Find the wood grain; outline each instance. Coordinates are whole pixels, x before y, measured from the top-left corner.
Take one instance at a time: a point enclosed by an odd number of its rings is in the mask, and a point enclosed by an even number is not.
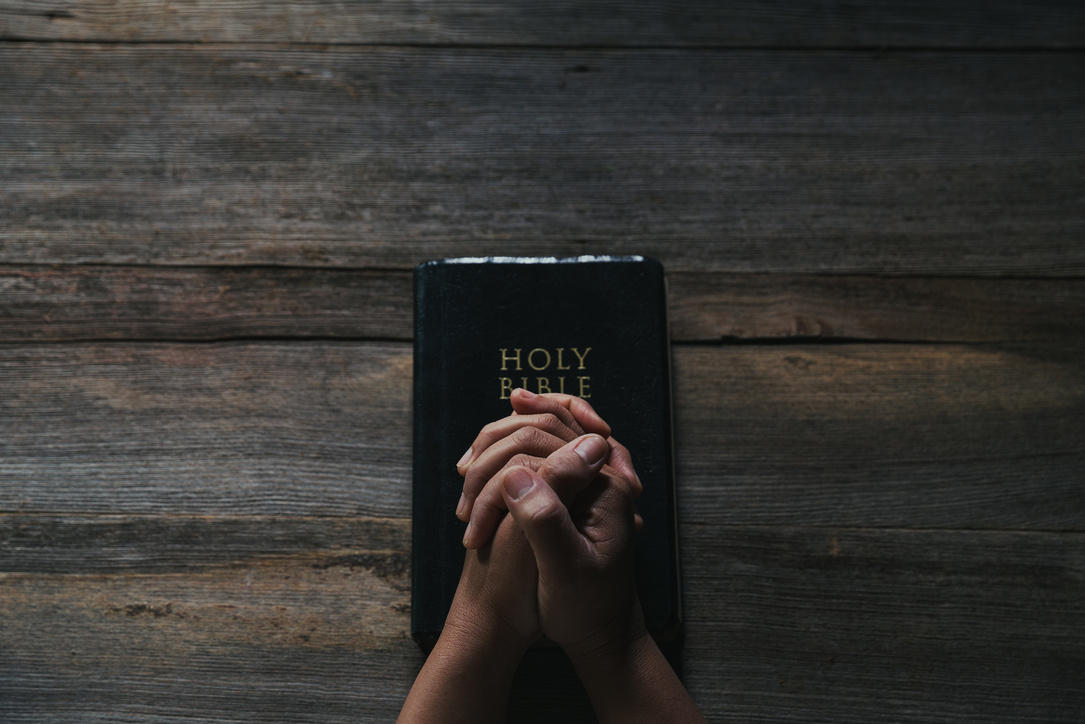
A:
[[[668,274],[670,330],[675,341],[761,340],[802,341],[864,340],[877,341],[984,342],[1085,339],[1085,287],[1076,280],[852,277],[807,275],[751,275],[680,273]]]
[[[780,722],[920,722],[941,721],[1076,722],[1085,703],[1085,688],[1080,675],[1085,666],[1085,539],[1080,535],[953,531],[826,530],[698,526],[683,528],[687,631],[685,684],[722,721]]]
[[[189,717],[253,721],[391,721],[423,657],[409,638],[409,576],[403,568],[374,566],[372,560],[405,556],[409,539],[406,521],[329,520],[324,534],[308,519],[279,518],[269,536],[269,521],[244,517],[186,522],[215,540],[247,540],[226,559],[200,543],[164,533],[162,518],[58,520],[28,515],[19,544],[29,558],[58,558],[66,549],[85,557],[92,536],[127,540],[131,548],[113,547],[84,573],[0,572],[0,642],[7,664],[0,668],[0,713],[6,721],[47,722],[77,712],[82,719],[160,722]],[[1075,722],[1085,698],[1079,674],[1085,648],[1085,537],[1079,534],[685,525],[682,538],[688,634],[683,666],[686,684],[710,720],[863,722],[889,715],[895,721]],[[514,721],[592,721],[574,681],[562,680],[543,690],[524,677],[553,676],[561,667],[531,662],[521,673],[511,707]],[[153,556],[167,538],[172,552],[187,548],[195,554],[183,571],[164,568]],[[142,546],[133,534],[142,526],[150,535]],[[70,537],[49,540],[58,529]]]
[[[398,709],[423,658],[407,633],[410,602],[408,571],[385,575],[332,558],[301,554],[282,559],[173,574],[111,575],[0,574],[0,644],[6,655],[0,674],[0,714],[5,721],[43,722],[74,715],[81,721],[177,721],[186,717],[242,721],[382,721]]]
[[[442,255],[640,253],[659,258],[669,270],[946,276],[1080,276],[1085,267],[1082,159],[1085,155],[1085,66],[1077,53],[893,53],[673,50],[304,49],[224,46],[109,46],[6,43],[0,49],[0,95],[7,100],[0,124],[0,238],[6,263],[245,264],[404,269]]]
[[[404,517],[409,514],[411,353],[409,345],[307,344],[106,344],[92,345],[48,345],[36,348],[0,348],[0,388],[5,390],[0,451],[0,512],[154,513],[323,514]]]
[[[379,578],[390,579],[400,588],[410,565],[410,520],[392,518],[273,516],[199,516],[164,513],[153,515],[80,515],[0,514],[0,571],[7,573],[59,574],[147,574],[164,575],[261,565],[283,565],[288,558],[300,567],[307,559],[315,569],[339,567],[362,569]]]
[[[1082,346],[1079,341],[1069,348],[994,348],[951,345],[859,345],[741,348],[679,348],[674,355],[679,502],[686,522],[709,525],[735,524],[1083,530],[1085,513],[1080,471],[1085,468],[1085,390]]]
[[[412,339],[413,301],[411,272],[400,271],[214,267],[115,267],[103,266],[21,267],[0,267],[0,341],[157,340],[212,340],[260,337],[378,339]]]
[[[1080,472],[1085,466],[1085,384],[1080,345],[1064,349],[891,344],[815,346],[680,346],[673,352],[679,507],[688,524],[836,525],[917,528],[987,528],[1082,531],[1085,521]],[[402,343],[270,342],[206,344],[101,344],[0,347],[0,389],[8,390],[0,416],[0,492],[0,511],[69,514],[304,515],[409,517],[411,347]]]
[[[0,0],[0,722],[392,721],[423,659],[410,637],[411,276],[414,263],[440,256],[646,254],[664,262],[670,288],[679,510],[688,632],[681,666],[689,689],[711,722],[1079,722],[1085,707],[1085,204],[1085,4],[1068,0],[817,2],[678,0],[670,3],[465,0],[441,2]],[[536,651],[516,676],[510,722],[594,722],[589,702],[565,660]]]
[[[171,340],[209,341],[242,338],[329,338],[409,341],[412,336],[412,282],[410,272],[260,267],[117,267],[91,266],[0,266],[0,341]],[[676,343],[728,340],[873,340],[877,341],[998,342],[1085,338],[1085,283],[1075,279],[943,279],[701,273],[672,273],[667,277],[671,336]]]
[[[1000,0],[945,3],[896,1],[855,3],[834,0],[813,5],[774,0],[768,2],[692,0],[665,3],[600,1],[591,3],[568,1],[540,4],[525,0],[392,3],[272,0],[255,4],[206,0],[176,3],[129,0],[107,3],[100,0],[6,0],[0,4],[0,38],[129,42],[256,42],[585,46],[667,46],[784,47],[1077,47],[1085,47],[1085,14],[1079,4],[1065,0]]]

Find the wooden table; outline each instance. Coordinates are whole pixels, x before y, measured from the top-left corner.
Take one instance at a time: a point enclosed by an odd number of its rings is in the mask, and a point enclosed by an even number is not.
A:
[[[671,3],[402,2],[125,2],[0,0],[0,720],[6,722],[391,721],[422,662],[409,630],[411,267],[424,259],[458,255],[636,253],[659,257],[668,271],[672,324],[680,522],[688,636],[680,667],[691,693],[712,721],[1081,722],[1085,685],[1085,5],[1068,1],[750,3],[687,0]],[[517,684],[511,721],[591,720],[581,692],[549,664],[534,663]]]

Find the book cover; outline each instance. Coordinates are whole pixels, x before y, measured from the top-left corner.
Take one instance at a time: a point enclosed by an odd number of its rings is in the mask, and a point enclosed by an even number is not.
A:
[[[645,523],[637,538],[636,569],[638,591],[649,629],[662,642],[674,641],[680,633],[682,616],[676,526],[666,295],[663,268],[657,261],[641,257],[579,257],[575,258],[472,258],[439,260],[418,265],[415,272],[415,317],[413,422],[412,635],[426,651],[437,641],[456,589],[466,553],[461,543],[465,525],[453,514],[464,483],[454,465],[485,424],[511,414],[509,395],[517,386],[536,392],[563,392],[586,398],[611,426],[613,437],[629,449],[645,490],[636,503]]]

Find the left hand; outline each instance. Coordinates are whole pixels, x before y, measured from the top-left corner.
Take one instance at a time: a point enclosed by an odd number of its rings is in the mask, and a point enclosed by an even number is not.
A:
[[[499,527],[493,542],[477,550],[469,550],[453,603],[440,636],[414,683],[397,720],[401,724],[496,724],[503,721],[514,674],[526,649],[540,634],[537,594],[537,570],[534,557],[522,533],[510,516]]]
[[[537,594],[538,573],[534,555],[523,533],[510,516],[505,516],[491,542],[479,549],[467,551],[462,574],[445,627],[476,637],[493,637],[495,627],[503,648],[526,650],[541,634]]]

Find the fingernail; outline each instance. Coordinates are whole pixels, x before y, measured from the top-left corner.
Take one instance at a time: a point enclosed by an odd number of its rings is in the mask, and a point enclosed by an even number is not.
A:
[[[458,468],[462,467],[468,463],[472,459],[473,450],[470,446],[467,450],[457,463],[456,466]]]
[[[469,521],[463,538],[463,544],[466,548],[469,544],[472,531],[472,523]]]
[[[456,516],[462,519],[464,510],[467,502],[465,494],[461,493],[461,494],[456,510]]]
[[[503,483],[503,487],[513,500],[519,501],[534,485],[533,477],[523,469],[512,469],[505,477]]]
[[[523,388],[519,388],[521,396],[525,399],[530,399],[535,398],[536,394],[531,392],[528,390]]]
[[[609,451],[609,447],[605,441],[600,437],[596,436],[585,436],[574,448],[575,452],[582,458],[587,465],[594,466],[601,462]]]

